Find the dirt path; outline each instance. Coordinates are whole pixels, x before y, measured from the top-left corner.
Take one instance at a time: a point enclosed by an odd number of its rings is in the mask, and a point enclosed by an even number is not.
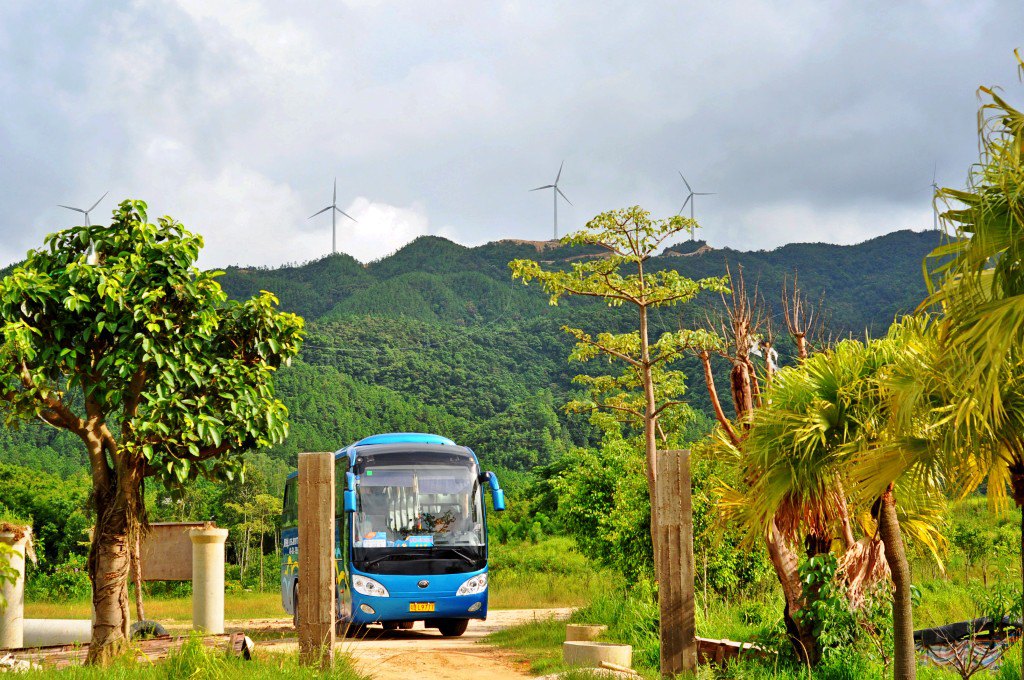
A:
[[[491,633],[518,624],[550,618],[567,618],[572,609],[492,610],[486,621],[471,621],[465,634],[458,638],[444,638],[434,629],[424,629],[419,622],[413,630],[384,632],[374,626],[367,638],[338,640],[336,649],[351,655],[359,669],[377,680],[403,680],[410,678],[429,680],[452,680],[468,678],[483,678],[505,680],[532,677],[527,666],[515,660],[515,654],[487,645],[482,639]],[[271,633],[292,629],[290,620],[255,620],[246,622],[231,622],[228,627],[232,629]],[[298,645],[295,638],[257,642],[257,649],[291,651]]]

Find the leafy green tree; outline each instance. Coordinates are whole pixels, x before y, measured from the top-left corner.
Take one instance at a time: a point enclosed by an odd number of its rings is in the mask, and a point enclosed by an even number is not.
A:
[[[0,391],[7,422],[37,418],[80,437],[89,459],[96,524],[88,561],[95,615],[89,661],[105,661],[125,645],[129,623],[127,579],[130,553],[145,522],[143,480],[152,477],[169,484],[181,484],[202,475],[231,479],[241,471],[240,458],[231,452],[282,442],[287,433],[287,408],[274,396],[273,375],[278,366],[298,353],[302,335],[302,319],[275,310],[275,297],[267,292],[244,302],[229,302],[216,280],[218,272],[202,272],[194,266],[203,241],[168,216],[149,224],[144,202],[127,199],[114,212],[112,224],[73,228],[48,236],[43,249],[30,251],[25,261],[0,283],[0,356]]]
[[[594,412],[606,425],[611,420],[629,423],[643,430],[648,491],[653,494],[656,470],[655,461],[660,419],[675,417],[689,408],[682,399],[685,392],[685,372],[669,367],[693,348],[718,341],[703,330],[683,330],[665,333],[653,343],[650,337],[650,315],[654,309],[688,303],[702,291],[725,291],[726,280],[716,277],[694,281],[671,269],[652,272],[645,267],[667,241],[682,234],[691,235],[697,226],[694,221],[678,216],[660,220],[651,219],[650,213],[637,206],[606,212],[589,221],[584,229],[562,238],[562,244],[597,247],[601,254],[571,265],[569,269],[545,270],[537,261],[522,259],[509,262],[513,277],[527,283],[538,280],[553,306],[565,295],[597,298],[614,307],[628,305],[637,312],[635,330],[621,333],[601,332],[596,337],[579,328],[563,327],[577,342],[569,358],[585,363],[602,356],[623,366],[618,375],[578,376],[576,381],[589,386],[591,399],[571,402],[569,410]]]

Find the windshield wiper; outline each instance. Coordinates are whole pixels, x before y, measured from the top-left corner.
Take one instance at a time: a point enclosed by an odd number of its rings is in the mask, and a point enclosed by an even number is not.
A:
[[[472,565],[476,564],[477,560],[464,553],[456,548],[448,546],[442,546],[439,548],[447,550],[454,554],[468,563]]]
[[[404,552],[395,552],[382,555],[365,563],[365,567],[371,567],[382,561],[397,557],[414,557],[422,559],[428,558],[428,556],[418,552],[411,552],[408,551]]]

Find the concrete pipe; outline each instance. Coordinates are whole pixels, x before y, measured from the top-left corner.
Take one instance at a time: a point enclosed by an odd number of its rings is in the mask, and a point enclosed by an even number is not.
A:
[[[196,528],[189,531],[192,547],[193,591],[192,596],[193,620],[193,629],[204,631],[210,634],[224,634],[225,543],[228,533],[228,529],[208,528]]]
[[[568,641],[563,644],[563,658],[566,664],[573,666],[578,666],[595,668],[600,667],[602,662],[606,662],[627,668],[631,668],[632,658],[632,649],[631,645],[585,641]]]
[[[14,549],[13,554],[8,555],[6,551],[0,556],[19,574],[13,583],[4,581],[0,591],[6,604],[0,611],[0,648],[20,648],[24,646],[24,596],[25,574],[25,555],[27,543],[30,539],[30,532],[27,528],[24,532],[17,534],[10,532],[0,532],[0,541]]]
[[[599,636],[607,631],[607,625],[602,625],[567,624],[566,629],[566,641],[595,641]]]
[[[87,619],[24,619],[24,647],[82,644],[90,642],[92,633],[92,622]]]

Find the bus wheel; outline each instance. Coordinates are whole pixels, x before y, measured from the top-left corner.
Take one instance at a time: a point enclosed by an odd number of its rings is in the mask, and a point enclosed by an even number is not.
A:
[[[344,624],[345,625],[344,636],[348,638],[362,638],[366,636],[367,628],[363,625],[357,624],[350,622]]]
[[[298,603],[298,587],[297,582],[293,586],[293,598],[292,602],[293,606],[293,625],[297,631],[299,627],[299,618],[298,614],[299,610]]]
[[[468,619],[447,619],[438,623],[438,628],[441,634],[445,637],[457,637],[463,635],[467,629],[468,625]]]

